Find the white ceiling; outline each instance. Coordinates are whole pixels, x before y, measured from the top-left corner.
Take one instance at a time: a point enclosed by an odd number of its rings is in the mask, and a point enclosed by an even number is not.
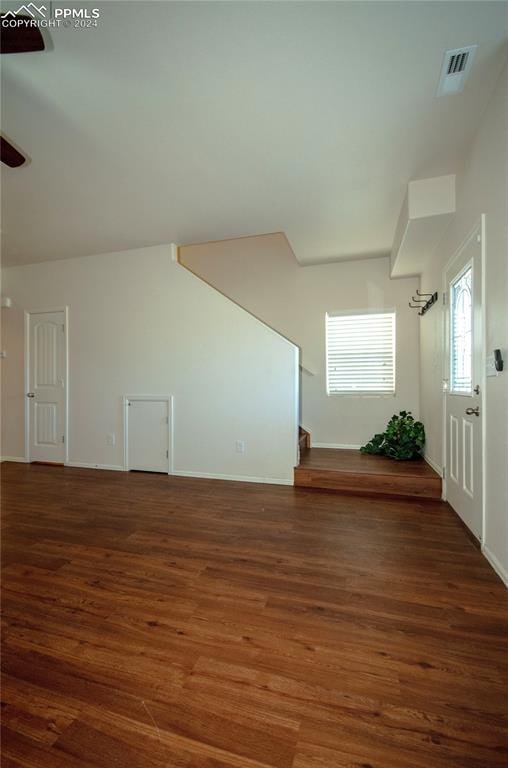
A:
[[[508,3],[500,2],[287,2],[275,3],[225,2],[97,2],[101,15],[100,28],[52,30],[52,51],[2,57],[3,133],[32,158],[27,168],[3,170],[3,264],[21,263],[125,249],[165,242],[188,243],[284,230],[302,263],[388,254],[408,180],[456,172],[472,139],[506,57]],[[480,46],[464,93],[441,99],[435,97],[444,50],[474,43]],[[3,3],[3,11],[18,4]]]

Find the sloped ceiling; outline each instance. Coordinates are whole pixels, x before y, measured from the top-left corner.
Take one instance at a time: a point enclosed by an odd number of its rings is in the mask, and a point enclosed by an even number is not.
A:
[[[301,264],[388,254],[408,180],[456,172],[472,139],[505,60],[508,4],[501,2],[298,2],[265,3],[235,2],[95,2],[101,13],[99,28],[51,30],[51,48],[43,53],[2,57],[2,131],[31,158],[22,169],[3,168],[3,264],[21,263],[132,248],[164,242],[195,242],[284,230]],[[435,97],[444,50],[474,43],[480,47],[464,93],[441,99]],[[3,3],[3,11],[16,4]]]

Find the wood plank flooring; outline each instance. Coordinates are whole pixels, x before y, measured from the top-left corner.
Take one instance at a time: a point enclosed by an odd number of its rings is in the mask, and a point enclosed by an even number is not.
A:
[[[508,763],[507,672],[508,608],[506,590],[445,505],[340,496],[294,488],[31,465],[2,464],[3,545],[3,626],[2,743],[4,768],[366,768],[506,768]]]
[[[332,490],[344,493],[364,493],[386,496],[440,500],[442,496],[442,481],[438,474],[422,459],[410,461],[395,461],[386,457],[363,454],[358,450],[311,448],[300,452],[300,464],[295,468],[294,474],[295,486]]]

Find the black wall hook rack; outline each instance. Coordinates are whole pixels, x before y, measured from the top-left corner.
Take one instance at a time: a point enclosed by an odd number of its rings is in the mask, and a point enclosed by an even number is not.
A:
[[[431,294],[421,293],[418,289],[416,292],[418,298],[413,297],[412,295],[411,300],[408,304],[410,308],[414,308],[419,309],[418,315],[423,316],[438,300],[438,291]],[[414,304],[410,303],[414,301]]]

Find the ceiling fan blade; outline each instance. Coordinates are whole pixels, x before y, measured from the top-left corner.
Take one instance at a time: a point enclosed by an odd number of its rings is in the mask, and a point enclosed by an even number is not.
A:
[[[24,164],[27,159],[3,137],[0,137],[0,160],[2,162],[10,167],[18,167]]]
[[[32,52],[44,50],[45,46],[43,37],[39,28],[36,26],[21,24],[18,26],[2,26],[0,33],[0,53],[4,54]],[[1,15],[2,20],[7,19],[25,20],[29,22],[34,20],[26,16],[8,14]]]

